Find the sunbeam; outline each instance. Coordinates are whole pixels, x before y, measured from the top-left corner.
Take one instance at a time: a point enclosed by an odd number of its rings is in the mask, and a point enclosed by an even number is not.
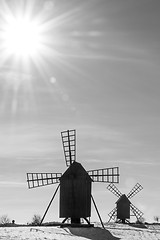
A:
[[[16,112],[19,106],[18,102],[19,100],[18,95],[22,95],[27,92],[28,96],[34,95],[33,88],[34,90],[35,81],[29,81],[22,77],[23,73],[31,76],[30,79],[39,78],[39,84],[44,84],[51,94],[51,89],[55,87],[50,81],[51,76],[55,76],[55,69],[65,72],[66,71],[71,73],[79,74],[84,77],[84,71],[75,65],[72,59],[85,60],[93,60],[106,59],[106,57],[101,54],[97,55],[97,52],[91,47],[92,41],[102,36],[101,32],[92,26],[94,16],[86,15],[85,9],[89,8],[89,3],[81,4],[73,4],[72,6],[68,3],[61,5],[60,3],[54,4],[50,1],[18,1],[13,0],[12,2],[8,1],[3,1],[2,7],[0,11],[0,22],[1,26],[0,31],[0,52],[1,50],[0,65],[1,69],[7,68],[7,73],[2,70],[1,75],[3,80],[0,82],[6,90],[5,96],[0,104],[5,106],[8,92],[12,89],[13,93],[13,99],[9,96],[12,112]],[[84,20],[86,23],[88,19],[88,22],[83,30],[83,27]],[[26,103],[31,98],[23,99]],[[12,72],[14,68],[17,76]],[[83,15],[88,18],[83,20]],[[19,71],[21,74],[17,74]]]

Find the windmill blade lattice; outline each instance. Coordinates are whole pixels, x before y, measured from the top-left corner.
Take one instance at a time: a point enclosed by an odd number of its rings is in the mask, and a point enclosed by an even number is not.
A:
[[[137,183],[128,194],[127,197],[130,199],[143,189],[143,187],[138,183]]]
[[[114,167],[112,168],[105,168],[96,170],[92,170],[88,171],[87,172],[91,178],[94,182],[100,182],[115,183],[119,183],[119,169],[118,167]]]
[[[34,188],[44,186],[53,184],[58,183],[59,183],[59,180],[62,175],[61,173],[27,173],[27,178],[28,186],[29,190],[30,188]]]
[[[130,206],[131,210],[138,220],[139,219],[142,217],[143,213],[136,207],[131,203]]]
[[[117,214],[116,215],[117,211],[117,207],[116,207],[107,215],[110,217],[109,222],[112,218],[114,220],[116,218]]]
[[[110,183],[107,187],[107,189],[117,196],[118,197],[122,196],[122,194],[115,185],[111,183],[111,185]]]
[[[61,132],[61,134],[63,146],[64,153],[67,167],[69,167],[75,160],[76,162],[76,130],[69,130]]]

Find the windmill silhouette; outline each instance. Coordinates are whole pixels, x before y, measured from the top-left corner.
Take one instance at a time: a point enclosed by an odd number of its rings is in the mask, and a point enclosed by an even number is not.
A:
[[[91,198],[101,222],[103,227],[103,224],[99,213],[91,192],[91,188],[92,182],[96,182],[119,183],[119,167],[106,168],[94,170],[86,171],[80,163],[76,162],[76,130],[69,130],[61,132],[61,135],[64,153],[67,169],[64,173],[27,173],[27,180],[29,189],[48,185],[52,184],[59,183],[59,184],[42,218],[41,223],[42,223],[57,192],[60,187],[60,218],[64,218],[63,222],[64,224],[67,219],[71,219],[71,224],[80,224],[82,219],[86,220],[89,225],[90,223],[88,219],[91,215]]]
[[[131,216],[135,216],[137,219],[138,220],[142,217],[143,213],[130,202],[130,199],[143,189],[143,188],[138,182],[127,195],[121,193],[116,186],[112,183],[108,185],[107,189],[117,196],[118,198],[117,202],[116,203],[116,207],[108,214],[110,218],[109,221],[112,219],[116,219],[114,218],[117,217],[117,222],[118,220],[123,223],[124,223],[128,221],[127,219],[130,219],[130,215]],[[130,213],[130,209],[132,213],[132,215]]]

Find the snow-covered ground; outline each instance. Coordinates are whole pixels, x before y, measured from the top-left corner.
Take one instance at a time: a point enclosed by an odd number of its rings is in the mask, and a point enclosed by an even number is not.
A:
[[[123,240],[160,240],[160,229],[158,225],[146,225],[146,228],[133,227],[128,225],[118,224],[107,224],[109,225],[105,225],[106,229],[110,231],[111,234]]]
[[[99,225],[93,228],[71,228],[49,227],[0,227],[0,240],[56,240],[85,240],[89,239],[96,240],[119,240],[117,239],[126,240],[160,240],[160,230],[159,226],[153,225],[146,228],[138,228],[120,224],[110,224],[105,225],[106,229],[102,229]]]

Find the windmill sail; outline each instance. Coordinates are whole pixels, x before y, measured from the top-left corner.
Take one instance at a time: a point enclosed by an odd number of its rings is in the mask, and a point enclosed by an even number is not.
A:
[[[69,130],[61,132],[61,134],[63,146],[64,153],[67,167],[69,167],[75,160],[76,162],[76,131],[74,130]]]
[[[117,196],[118,197],[122,196],[122,194],[115,185],[111,183],[111,185],[110,183],[107,187],[107,189]]]
[[[143,189],[143,188],[138,182],[128,194],[127,197],[130,199]]]
[[[107,215],[110,217],[109,222],[112,218],[114,220],[116,218],[117,214],[117,207],[116,207]]]
[[[131,203],[130,206],[131,210],[138,220],[139,219],[142,217],[143,213],[136,207]]]
[[[33,188],[49,185],[53,184],[58,183],[60,178],[63,175],[60,173],[27,173],[27,176],[28,188]]]
[[[118,167],[114,167],[112,168],[106,168],[94,170],[87,171],[89,175],[94,182],[100,182],[115,183],[119,183],[119,169]]]

